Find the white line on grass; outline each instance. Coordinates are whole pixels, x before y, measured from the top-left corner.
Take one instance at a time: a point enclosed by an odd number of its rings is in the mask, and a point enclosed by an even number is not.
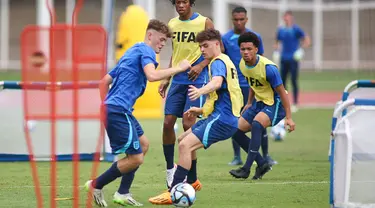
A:
[[[319,184],[327,184],[330,182],[328,181],[295,181],[275,182],[245,182],[245,180],[242,184],[241,181],[235,182],[223,182],[223,181],[219,183],[208,183],[209,186],[213,186],[234,185],[243,185],[247,186],[258,185],[300,185]],[[1,189],[15,189],[30,188],[34,188],[34,186],[27,185],[23,186],[0,186]],[[152,183],[154,184],[148,184],[146,185],[149,187],[161,187],[166,185],[164,184],[158,184]],[[56,186],[56,188],[73,188],[73,186]],[[133,187],[141,187],[145,185],[147,184],[145,184],[134,184]],[[42,185],[41,188],[51,188],[51,186],[47,185]],[[85,186],[79,186],[79,188],[83,188]]]

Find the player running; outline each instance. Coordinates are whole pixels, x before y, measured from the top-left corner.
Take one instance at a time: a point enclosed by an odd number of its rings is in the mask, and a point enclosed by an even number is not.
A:
[[[238,120],[243,102],[243,98],[238,80],[237,72],[234,65],[228,56],[221,53],[221,36],[220,32],[214,29],[209,29],[197,34],[197,40],[204,57],[211,61],[208,67],[210,82],[202,88],[197,88],[191,84],[189,91],[189,97],[193,100],[199,99],[199,97],[206,94],[208,96],[203,108],[192,107],[184,114],[191,117],[202,115],[206,118],[199,121],[191,128],[179,137],[179,157],[178,166],[175,172],[173,181],[171,187],[179,183],[183,182],[192,166],[191,159],[193,152],[201,148],[207,149],[214,143],[228,139],[237,131]],[[170,190],[160,195],[149,199],[150,203],[161,205],[172,204]]]
[[[236,133],[237,137],[233,137],[236,141],[248,154],[246,162],[243,166],[238,169],[230,171],[230,174],[236,178],[248,178],[250,174],[250,168],[255,160],[258,165],[253,179],[259,179],[271,169],[271,165],[260,155],[259,150],[262,136],[265,132],[267,127],[272,126],[276,124],[285,117],[285,125],[289,127],[290,132],[295,129],[295,124],[292,119],[289,100],[278,70],[276,64],[264,57],[257,54],[260,42],[258,36],[252,32],[246,32],[239,37],[238,43],[240,47],[242,58],[239,68],[248,81],[251,87],[247,104],[244,108],[241,116],[239,120],[238,132]],[[247,137],[245,133],[251,130],[251,140]],[[255,96],[256,103],[252,104]]]
[[[92,191],[94,202],[101,207],[107,207],[102,188],[119,177],[122,177],[119,189],[114,195],[113,199],[115,203],[122,205],[142,206],[142,204],[136,201],[129,192],[136,171],[143,162],[144,156],[148,149],[149,143],[140,125],[132,113],[135,102],[143,94],[146,87],[147,80],[152,82],[161,80],[173,75],[184,71],[191,67],[187,60],[181,60],[180,64],[168,69],[155,71],[158,65],[156,59],[156,53],[159,54],[161,50],[165,45],[167,40],[172,35],[167,25],[157,20],[151,20],[148,25],[144,42],[136,44],[129,49],[119,61],[115,68],[108,73],[101,81],[100,92],[106,111],[106,116],[104,121],[113,154],[121,154],[125,153],[126,157],[121,159],[116,162],[105,172],[96,179],[88,181],[85,185],[86,189]],[[110,90],[108,91],[110,84],[113,84]]]
[[[195,42],[196,36],[198,33],[208,28],[214,28],[213,24],[210,19],[192,11],[195,0],[170,0],[179,15],[170,20],[168,25],[173,30],[171,66],[176,67],[181,60],[186,59],[193,65],[190,71],[177,74],[173,76],[171,85],[169,89],[165,104],[165,113],[163,128],[163,150],[166,162],[166,178],[168,189],[172,182],[175,169],[174,166],[174,150],[176,138],[174,127],[177,118],[182,118],[182,122],[184,131],[188,130],[196,121],[196,117],[189,117],[184,113],[191,107],[201,107],[204,102],[204,95],[194,101],[188,98],[188,93],[189,85],[193,85],[198,88],[202,87],[207,81],[207,66],[209,61],[204,59],[199,48],[199,44]],[[193,153],[192,160],[192,166],[191,171],[188,175],[187,180],[197,191],[201,189],[201,184],[197,178],[196,170],[197,162],[195,153]],[[170,81],[170,77],[162,82],[159,88],[160,95],[164,98]]]
[[[241,59],[240,49],[238,43],[238,39],[240,35],[246,32],[253,32],[249,29],[245,27],[248,20],[247,15],[247,10],[243,7],[237,7],[232,10],[232,20],[234,29],[227,32],[222,38],[223,39],[224,53],[227,54],[235,65],[237,70],[240,85],[244,99],[244,106],[247,104],[250,87],[249,83],[244,76],[239,68],[239,66]],[[268,155],[268,136],[266,131],[262,138],[261,145],[263,156],[269,164],[274,165],[278,163]],[[235,139],[232,139],[232,144],[234,152],[234,159],[228,165],[243,165],[240,152],[240,147],[235,141]],[[259,46],[257,54],[262,55],[264,52],[262,40],[260,35],[254,32],[257,35],[259,40]],[[233,137],[237,137],[236,133]]]

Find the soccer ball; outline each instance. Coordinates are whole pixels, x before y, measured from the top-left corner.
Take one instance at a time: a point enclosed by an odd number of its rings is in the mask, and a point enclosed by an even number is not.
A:
[[[284,127],[285,121],[283,120],[282,119],[279,123],[271,128],[270,136],[276,141],[280,141],[284,140],[284,139],[286,135],[286,131]]]
[[[175,207],[188,207],[192,206],[196,199],[196,195],[195,190],[190,184],[186,183],[180,183],[176,185],[171,189],[171,196],[172,202]]]

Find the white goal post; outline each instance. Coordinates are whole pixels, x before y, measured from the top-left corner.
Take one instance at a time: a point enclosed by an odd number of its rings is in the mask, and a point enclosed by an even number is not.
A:
[[[330,203],[332,208],[375,208],[375,138],[373,132],[375,128],[375,99],[348,99],[340,105],[335,111],[332,120],[332,143],[331,148],[332,154],[330,168]],[[342,114],[347,109],[347,113],[344,115]],[[341,116],[341,119],[337,119]]]
[[[375,99],[375,80],[355,80],[351,82],[344,88],[344,90],[342,95],[342,99],[336,103],[335,109],[336,109],[344,102],[349,99],[356,99],[354,98],[361,99]],[[332,138],[331,136],[330,142],[330,146],[328,152],[328,156],[330,161],[331,153],[331,146]],[[344,115],[346,114],[347,110],[347,109],[342,110],[342,115],[339,115],[337,119],[339,119]]]

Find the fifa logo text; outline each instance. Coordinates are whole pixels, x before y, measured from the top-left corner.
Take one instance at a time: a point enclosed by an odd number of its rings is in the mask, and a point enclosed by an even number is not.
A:
[[[178,42],[195,42],[196,38],[196,34],[193,32],[174,32],[173,35],[173,39],[177,41]]]

